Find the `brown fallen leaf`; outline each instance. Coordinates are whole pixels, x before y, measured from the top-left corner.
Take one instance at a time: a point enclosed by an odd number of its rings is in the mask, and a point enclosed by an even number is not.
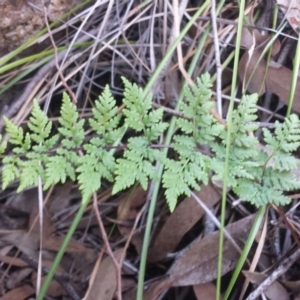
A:
[[[284,286],[290,290],[296,292],[300,292],[300,280],[296,280],[298,281],[280,281],[282,284]]]
[[[216,279],[217,275],[218,248],[219,240],[219,230],[192,243],[186,250],[173,264],[168,272],[168,277],[155,284],[155,288],[150,288],[146,293],[146,299],[155,299],[166,289],[171,287],[180,286],[196,285],[202,283],[206,283]],[[255,213],[234,223],[227,225],[226,229],[231,236],[238,242],[245,241],[252,226],[255,217]],[[234,246],[225,238],[223,250],[222,275],[234,269],[239,258],[239,254]]]
[[[28,285],[24,285],[22,286],[17,288],[10,291],[1,297],[1,300],[21,300],[26,299],[30,296],[34,294],[35,292],[34,288]]]
[[[8,243],[13,245],[30,257],[35,257],[39,244],[39,242],[38,238],[34,235],[27,233],[11,233],[1,237],[1,240]]]
[[[300,1],[298,0],[276,0],[277,3],[280,9],[285,13],[285,17],[289,23],[296,33],[299,33],[300,31]]]
[[[274,64],[269,66],[267,66],[266,62],[263,58],[257,65],[257,63],[261,54],[261,50],[255,50],[252,55],[251,59],[249,61],[249,56],[246,51],[240,60],[239,67],[239,77],[242,81],[245,77],[247,82],[249,82],[247,89],[249,93],[258,93],[261,95],[268,91],[268,92],[276,94],[284,104],[288,104],[290,90],[290,86],[292,78],[292,71],[284,66]],[[295,97],[292,108],[297,112],[300,112],[300,78],[298,78],[295,93]],[[267,73],[265,78],[265,72],[268,67]]]
[[[193,286],[193,289],[196,296],[198,300],[204,300],[202,299],[209,300],[215,300],[216,298],[216,286],[212,283],[205,283],[203,284],[198,284]],[[223,298],[221,295],[220,299],[222,300]]]
[[[11,290],[21,285],[22,281],[27,277],[33,272],[32,268],[28,267],[24,267],[26,268],[20,268],[17,270],[10,273],[8,278],[6,282],[6,287]]]
[[[51,216],[61,211],[67,207],[68,207],[70,202],[74,196],[74,192],[72,193],[73,182],[71,181],[67,181],[66,183],[61,185],[57,185],[52,193],[48,202],[47,205],[48,210]]]
[[[255,30],[251,30],[248,28],[244,27],[243,29],[241,42],[241,46],[246,49],[250,49],[250,48],[254,47],[257,49],[263,49],[266,44],[268,43],[271,38],[271,36],[269,35],[261,34],[258,30],[254,29]],[[277,39],[273,42],[271,50],[271,55],[272,57],[279,53],[281,46],[280,41]]]
[[[217,278],[217,262],[219,238],[219,230],[199,240],[196,240],[174,263],[168,273],[168,279],[172,286],[183,286],[209,282]],[[256,214],[254,214],[228,225],[226,229],[228,232],[237,242],[246,240],[254,219]],[[233,245],[225,238],[223,249],[223,262],[222,275],[225,274],[234,268],[239,256],[239,254]]]
[[[137,187],[132,193],[125,194],[119,203],[117,212],[118,216],[118,228],[123,237],[128,238],[132,230],[133,225],[141,207],[146,202],[147,192],[142,189],[141,187]],[[134,234],[130,242],[135,246],[137,252],[140,253],[142,248],[143,238],[143,232],[139,232]]]
[[[47,296],[55,298],[56,297],[66,296],[67,294],[66,290],[65,290],[59,282],[55,280],[52,280],[47,290]],[[32,274],[32,278],[31,278],[33,286],[36,288],[36,284],[37,280],[36,276],[36,272],[33,272]],[[46,276],[42,276],[41,279],[41,283],[43,286],[45,279],[46,281]]]
[[[45,249],[53,251],[59,251],[65,237],[61,236],[49,236],[43,239],[43,249]],[[94,253],[94,251],[86,247],[76,240],[72,239],[74,240],[71,240],[66,250],[67,253]]]
[[[271,300],[288,300],[290,299],[289,295],[286,290],[279,282],[275,281],[264,291],[264,294]],[[251,283],[258,285],[262,283],[268,276],[267,275],[255,272],[243,271],[243,273],[248,279]]]
[[[8,264],[12,266],[21,267],[25,267],[29,265],[21,259],[20,258],[7,256],[0,254],[0,261],[4,263]]]
[[[174,212],[170,215],[157,236],[154,241],[149,251],[148,260],[153,262],[158,261],[164,258],[167,253],[173,252],[179,243],[182,238],[201,218],[205,213],[202,207],[191,197],[185,199],[179,204]],[[201,186],[201,190],[199,192],[195,192],[197,195],[209,208],[216,204],[220,199],[220,195],[218,191],[210,184],[206,186],[205,185]]]
[[[97,268],[93,282],[83,300],[93,300],[98,299],[105,300],[109,300],[113,299],[117,286],[117,275],[115,266],[112,259],[108,256],[103,260]],[[122,254],[125,249],[122,248],[114,251],[114,256],[118,262],[121,258]]]
[[[51,282],[47,291],[47,295],[50,297],[59,297],[67,294],[66,290],[63,288],[62,284],[63,283],[58,280],[53,279]],[[31,282],[32,286],[36,289],[37,279],[37,275],[36,271],[32,271],[31,276]],[[51,260],[43,259],[42,264],[43,262],[43,268],[50,269],[53,263],[53,261]],[[56,274],[65,275],[68,273],[60,266],[59,265],[56,271]],[[41,277],[41,284],[43,284],[46,279],[46,275],[45,275]],[[37,264],[37,260],[35,263]]]

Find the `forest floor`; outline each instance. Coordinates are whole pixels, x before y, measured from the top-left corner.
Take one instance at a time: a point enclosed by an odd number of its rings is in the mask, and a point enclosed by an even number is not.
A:
[[[297,16],[289,14],[291,1],[247,1],[242,16],[238,2],[186,0],[146,1],[114,0],[87,2],[79,11],[70,14],[50,29],[48,22],[44,24],[46,30],[24,47],[11,49],[0,58],[0,112],[26,131],[32,105],[32,99],[36,99],[54,125],[53,134],[57,131],[63,92],[67,92],[77,108],[80,120],[91,117],[95,102],[107,84],[117,102],[118,111],[122,111],[123,77],[143,88],[149,84],[154,108],[164,108],[164,121],[170,123],[171,118],[177,114],[176,105],[184,84],[192,85],[201,74],[208,72],[213,79],[212,98],[216,103],[215,117],[223,124],[227,123],[230,107],[230,99],[234,99],[236,108],[244,93],[258,93],[258,130],[248,135],[255,135],[262,144],[262,127],[273,128],[275,121],[283,121],[290,107],[295,114],[300,113],[300,85],[297,76],[297,39],[299,30]],[[262,210],[239,197],[228,186],[226,197],[222,196],[222,183],[210,177],[208,184],[201,184],[200,191],[195,190],[190,197],[180,196],[174,212],[170,213],[163,186],[151,179],[146,190],[137,183],[121,192],[112,194],[113,185],[107,180],[101,181],[101,186],[84,209],[44,297],[39,299],[105,300],[204,299],[269,299],[273,300],[300,299],[298,190],[284,193],[291,199],[289,205],[281,206],[270,203],[264,208],[260,226],[230,293],[228,289],[242,250],[253,227],[254,220]],[[82,197],[77,182],[67,178],[65,182],[57,184],[40,194],[41,186],[29,187],[17,194],[19,182],[15,180],[1,193],[0,210],[0,297],[4,300],[35,299],[64,240],[82,204]],[[223,225],[238,247],[225,237],[222,255],[222,272],[218,274],[219,242],[219,227]],[[117,149],[117,156],[126,148],[128,139],[135,134],[129,130]],[[293,104],[289,101],[293,79],[296,83]],[[85,126],[85,139],[89,140],[95,135]],[[0,125],[4,140],[8,138],[2,119]],[[158,138],[160,145],[168,147],[164,142],[166,135]],[[190,19],[200,12],[192,26],[188,26]],[[294,151],[293,156],[298,165],[299,151]],[[156,192],[155,206],[151,212],[151,202]],[[138,286],[142,286],[142,295],[137,296]],[[11,154],[10,147],[2,158]],[[147,259],[142,269],[143,254]],[[206,152],[206,148],[199,145],[200,151]],[[259,291],[259,285],[264,282],[265,286]],[[173,47],[180,36],[181,42]],[[294,10],[300,10],[295,4]]]

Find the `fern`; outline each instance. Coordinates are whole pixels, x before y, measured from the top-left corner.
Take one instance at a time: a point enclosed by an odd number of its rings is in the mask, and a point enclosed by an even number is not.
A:
[[[121,116],[117,114],[117,108],[115,99],[113,97],[107,85],[104,90],[104,91],[95,104],[95,108],[93,108],[93,113],[94,117],[89,119],[89,123],[92,129],[98,136],[91,139],[89,143],[84,145],[85,154],[79,158],[79,163],[76,170],[78,174],[78,179],[83,198],[83,201],[88,201],[91,195],[95,192],[100,189],[102,177],[112,182],[114,179],[113,173],[115,169],[115,159],[112,153],[107,150],[115,141],[120,139],[124,132],[124,128],[119,125]]]
[[[260,167],[260,163],[257,162],[259,152],[257,148],[259,140],[249,133],[257,129],[257,125],[252,124],[257,119],[256,111],[257,113],[256,107],[257,95],[253,95],[249,96],[244,96],[241,101],[238,107],[234,110],[232,118],[233,122],[230,144],[231,148],[229,158],[229,173],[227,178],[228,185],[234,187],[239,184],[238,182],[244,179],[255,180],[255,177],[252,170]],[[212,179],[219,181],[222,181],[224,176],[224,167],[226,152],[226,144],[227,132],[223,131],[220,136],[222,142],[212,144],[211,147],[215,155],[212,159],[212,169],[215,174]]]
[[[264,135],[264,139],[266,143],[266,148],[264,152],[260,157],[266,157],[261,160],[261,169],[260,176],[257,176],[257,181],[262,185],[262,190],[260,199],[254,198],[244,198],[247,200],[258,206],[264,203],[274,203],[278,205],[284,205],[290,202],[290,199],[284,195],[284,191],[300,189],[300,182],[295,177],[295,175],[291,172],[299,167],[299,162],[290,154],[300,146],[300,137],[299,120],[296,115],[292,115],[282,124],[276,121],[274,135],[267,129],[263,129]],[[261,198],[264,202],[259,202]]]
[[[55,184],[60,182],[64,183],[68,177],[75,181],[76,179],[75,171],[78,164],[78,160],[79,156],[76,152],[82,144],[84,137],[84,120],[78,120],[78,113],[75,106],[71,102],[69,96],[64,92],[61,110],[61,116],[59,119],[59,124],[62,126],[58,129],[59,133],[57,136],[61,139],[61,146],[56,151],[54,155],[50,156],[48,161],[46,165],[46,171],[45,169],[46,176],[44,188],[46,189]]]
[[[155,178],[156,170],[155,166],[153,165],[154,161],[158,161],[164,159],[161,150],[151,148],[151,144],[156,142],[166,129],[169,124],[162,122],[163,109],[158,109],[152,112],[152,99],[150,94],[143,100],[143,90],[135,84],[131,84],[127,79],[123,78],[123,81],[125,88],[123,101],[126,106],[123,111],[125,118],[125,123],[136,132],[142,132],[144,136],[129,138],[127,147],[122,158],[117,159],[117,163],[115,173],[116,177],[113,189],[113,194],[131,186],[138,181],[145,190],[148,185],[148,181]]]
[[[167,159],[165,163],[165,170],[163,176],[163,186],[166,190],[166,197],[170,210],[173,211],[176,205],[178,197],[183,194],[190,195],[190,188],[196,189],[200,188],[199,182],[208,183],[209,173],[211,166],[211,160],[209,156],[206,156],[199,152],[198,146],[200,145],[213,143],[217,136],[219,136],[224,129],[222,125],[218,123],[210,113],[210,110],[215,106],[211,99],[211,86],[209,74],[204,74],[197,80],[197,84],[189,88],[185,85],[184,92],[186,102],[182,103],[180,107],[184,116],[177,120],[177,124],[183,133],[175,135],[173,139],[172,147],[177,154],[178,159]]]
[[[17,178],[19,178],[20,182],[17,191],[21,191],[30,186],[38,184],[38,178],[40,175],[43,179],[45,175],[43,166],[48,162],[49,158],[45,153],[47,151],[52,148],[58,139],[57,135],[50,137],[52,124],[44,113],[40,108],[36,100],[34,101],[30,119],[29,120],[28,126],[31,132],[24,135],[22,128],[15,125],[5,117],[6,128],[9,138],[10,143],[18,146],[13,148],[13,152],[18,155],[24,154],[24,158],[20,160],[20,157],[6,157],[2,160],[5,165],[3,169],[3,175],[2,188],[5,189],[7,185]]]
[[[68,95],[64,93],[57,131],[54,135],[53,125],[35,100],[33,106],[27,129],[15,125],[4,117],[11,155],[5,155],[2,160],[2,188],[19,179],[18,191],[38,184],[39,175],[44,183],[44,189],[70,178],[78,183],[84,202],[89,201],[91,195],[99,190],[102,182],[106,180],[113,183],[113,194],[138,183],[146,190],[150,180],[156,180],[156,162],[164,164],[162,183],[169,208],[173,211],[180,195],[190,195],[190,189],[200,190],[200,184],[207,184],[211,176],[213,180],[223,181],[225,174],[229,184],[235,193],[244,200],[258,206],[272,203],[283,205],[289,203],[289,198],[283,193],[300,188],[300,184],[292,172],[298,167],[298,161],[292,154],[300,145],[300,130],[298,116],[292,115],[282,124],[276,122],[274,131],[263,129],[265,147],[261,147],[254,133],[258,129],[254,122],[257,117],[256,103],[257,95],[245,96],[233,112],[233,124],[230,136],[229,175],[224,173],[227,130],[226,126],[219,124],[210,112],[215,105],[211,98],[211,82],[208,74],[204,74],[197,80],[196,84],[190,87],[184,86],[184,101],[180,106],[181,117],[176,120],[177,129],[170,145],[163,145],[163,135],[168,126],[164,119],[164,108],[152,109],[152,98],[150,94],[145,97],[142,89],[123,78],[124,88],[123,111],[119,108],[107,85],[92,108],[92,117],[87,120],[87,132],[84,131],[85,120],[79,118],[76,106],[72,104]],[[3,141],[0,145],[0,155],[4,155],[7,145]],[[161,147],[168,147],[170,151],[167,157]]]

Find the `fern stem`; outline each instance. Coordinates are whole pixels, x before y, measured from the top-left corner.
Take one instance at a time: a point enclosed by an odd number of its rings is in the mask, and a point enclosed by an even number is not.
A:
[[[230,145],[232,125],[232,115],[234,104],[235,93],[237,82],[238,71],[239,59],[240,47],[243,25],[243,20],[245,8],[245,0],[241,0],[239,3],[239,15],[237,33],[234,62],[231,91],[231,96],[229,108],[228,112],[227,129],[226,153],[225,160],[224,172],[223,185],[222,197],[221,208],[221,224],[219,241],[218,264],[217,274],[216,295],[216,299],[219,300],[220,298],[221,285],[222,269],[223,245],[224,237],[225,215],[226,207],[227,191],[227,187],[229,168],[229,157],[231,145]]]

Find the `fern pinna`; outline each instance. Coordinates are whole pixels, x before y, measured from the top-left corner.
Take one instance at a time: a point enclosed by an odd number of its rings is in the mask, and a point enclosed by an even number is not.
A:
[[[85,120],[80,119],[75,105],[71,103],[69,96],[64,94],[60,114],[58,132],[53,134],[52,123],[34,100],[33,107],[26,132],[5,117],[6,131],[12,149],[10,155],[4,155],[7,143],[3,141],[0,146],[2,157],[2,189],[6,188],[12,181],[19,180],[18,192],[37,184],[40,175],[45,189],[68,178],[78,182],[83,201],[89,201],[91,195],[99,190],[104,179],[113,183],[113,194],[123,190],[137,183],[146,189],[150,180],[156,180],[156,161],[164,165],[162,184],[169,207],[172,212],[176,206],[177,200],[182,194],[189,195],[191,189],[199,189],[201,184],[207,184],[210,177],[214,180],[222,181],[224,177],[224,168],[227,128],[216,120],[210,112],[215,105],[211,98],[211,82],[209,74],[203,74],[192,87],[184,87],[185,100],[180,107],[181,116],[177,117],[177,127],[170,145],[163,145],[164,134],[168,127],[168,122],[164,121],[164,108],[152,108],[152,96],[143,97],[143,89],[123,78],[124,88],[124,107],[121,111],[107,85],[92,109],[93,116],[87,120],[88,128],[93,137],[89,139],[84,130]],[[241,198],[258,206],[270,203],[281,205],[287,204],[290,200],[283,192],[300,189],[300,185],[292,171],[299,167],[298,160],[291,154],[300,146],[300,135],[299,120],[296,115],[292,115],[282,124],[276,121],[274,133],[267,129],[263,129],[264,147],[253,134],[258,128],[254,122],[257,117],[256,103],[258,95],[244,96],[233,114],[233,128],[231,133],[228,181],[234,192]],[[114,150],[121,141],[125,144],[116,155]],[[164,146],[172,150],[167,158],[162,150]],[[125,138],[126,131],[131,138]]]

